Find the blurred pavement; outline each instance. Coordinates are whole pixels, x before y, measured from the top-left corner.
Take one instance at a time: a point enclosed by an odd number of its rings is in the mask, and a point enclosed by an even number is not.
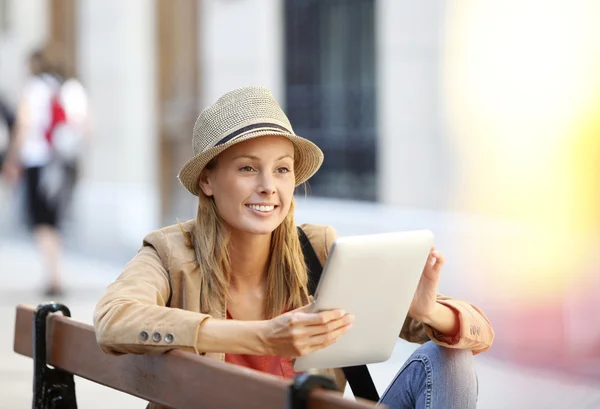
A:
[[[45,301],[39,292],[43,287],[42,274],[38,263],[39,259],[34,247],[26,240],[7,241],[5,236],[0,243],[0,269],[5,278],[0,289],[0,320],[4,336],[0,338],[0,409],[25,408],[31,406],[32,370],[32,360],[16,354],[11,350],[14,327],[15,306],[20,303],[32,305]],[[529,369],[507,364],[484,354],[476,357],[480,388],[479,409],[524,409],[534,408],[557,409],[570,408],[591,409],[600,407],[600,384],[542,371]],[[107,264],[85,256],[71,253],[64,257],[64,276],[68,282],[67,295],[61,301],[71,309],[74,318],[91,324],[95,303],[103,290],[119,273],[119,264]],[[144,408],[144,401],[92,383],[77,377],[76,386],[79,407],[83,409],[106,408]],[[382,392],[397,370],[416,346],[399,340],[392,358],[388,362],[370,366],[378,389]]]

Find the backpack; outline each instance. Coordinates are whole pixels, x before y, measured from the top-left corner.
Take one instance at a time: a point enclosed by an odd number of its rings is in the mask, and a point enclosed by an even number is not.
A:
[[[63,126],[67,121],[67,117],[66,112],[61,100],[60,95],[60,90],[63,86],[61,85],[58,91],[53,94],[51,99],[50,106],[50,123],[48,127],[45,132],[45,138],[50,144],[52,146],[55,139],[56,139],[55,134],[56,129],[60,126]]]
[[[50,114],[50,121],[44,133],[45,138],[52,148],[55,158],[63,162],[72,163],[76,161],[79,156],[83,139],[83,134],[81,124],[76,124],[71,116],[67,105],[69,98],[72,98],[74,88],[78,90],[75,92],[82,92],[76,88],[78,87],[82,88],[78,82],[73,79],[69,79],[57,87],[53,92],[49,106]]]
[[[376,402],[379,402],[379,395],[366,365],[358,365],[354,366],[341,368],[346,378],[355,397],[358,397]],[[323,268],[307,236],[301,227],[297,227],[299,237],[309,276],[308,288],[310,295],[314,295],[322,273]]]

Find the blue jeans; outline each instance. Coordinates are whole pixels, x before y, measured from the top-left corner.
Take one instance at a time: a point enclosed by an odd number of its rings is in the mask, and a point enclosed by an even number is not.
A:
[[[478,380],[475,372],[473,356],[471,351],[446,348],[429,341],[418,348],[409,358],[400,370],[381,398],[379,403],[387,405],[391,409],[469,409],[476,408],[478,389]]]

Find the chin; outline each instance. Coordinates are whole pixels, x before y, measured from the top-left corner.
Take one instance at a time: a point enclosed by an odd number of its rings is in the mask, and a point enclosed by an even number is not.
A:
[[[242,231],[248,234],[261,235],[268,235],[272,234],[275,230],[281,223],[266,222],[262,223],[250,223],[244,224],[238,227],[238,230]]]
[[[258,227],[250,228],[246,231],[251,234],[260,235],[269,235],[273,233],[278,226],[262,226]]]

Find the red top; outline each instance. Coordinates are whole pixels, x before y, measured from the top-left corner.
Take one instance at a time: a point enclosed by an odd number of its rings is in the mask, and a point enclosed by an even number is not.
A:
[[[276,356],[263,356],[239,354],[225,354],[225,362],[231,363],[252,369],[271,374],[287,379],[291,379],[297,374],[294,370],[292,360]],[[227,310],[227,319],[232,319],[232,318]]]

